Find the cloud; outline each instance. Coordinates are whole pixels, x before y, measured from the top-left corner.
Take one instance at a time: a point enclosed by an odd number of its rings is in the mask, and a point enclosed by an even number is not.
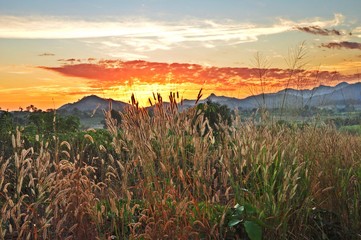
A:
[[[286,30],[275,26],[270,26],[265,28],[261,28],[254,25],[234,22],[216,23],[212,21],[203,19],[198,19],[176,22],[166,22],[154,21],[146,19],[118,19],[94,21],[90,21],[75,19],[66,19],[55,17],[28,17],[0,16],[0,38],[46,39],[66,39],[70,38],[74,39],[87,38],[118,37],[122,37],[132,39],[138,39],[142,38],[153,39],[151,38],[161,39],[161,43],[173,43],[185,41],[199,41],[241,39],[247,40],[255,35],[262,35],[261,31],[266,30],[264,34]],[[102,40],[102,44],[110,46],[117,47],[116,43]],[[251,30],[247,35],[248,30]]]
[[[296,26],[295,28],[300,31],[316,35],[321,35],[326,36],[335,35],[339,36],[343,34],[339,31],[334,29],[330,30],[325,28],[321,28],[320,26],[305,26],[307,27]]]
[[[176,47],[182,47],[195,46],[209,48],[225,45],[229,46],[249,42],[253,42],[258,40],[260,36],[277,34],[295,30],[293,26],[298,26],[301,28],[309,26],[317,26],[324,28],[339,25],[343,20],[342,14],[337,14],[330,20],[317,18],[298,21],[293,21],[285,19],[277,19],[272,23],[264,25],[246,22],[239,22],[230,20],[216,21],[205,19],[191,19],[169,22],[137,18],[117,19],[89,20],[55,17],[30,17],[0,16],[0,38],[17,39],[80,39],[89,44],[94,44],[100,47],[120,53],[129,52],[136,55],[142,55],[146,52],[158,50],[169,50]]]
[[[355,28],[352,32],[351,35],[354,35],[360,38],[361,38],[361,27],[359,27]]]
[[[15,74],[22,75],[26,75],[31,73],[31,71],[9,71],[6,73]]]
[[[96,94],[100,95],[104,93],[102,90],[93,89],[95,90],[82,91],[84,90],[78,91],[70,91],[65,93],[68,95],[77,95],[81,96],[92,95]]]
[[[321,44],[321,47],[333,49],[339,49],[343,48],[350,49],[354,49],[361,50],[361,43],[355,42],[341,41],[343,42],[335,42],[325,43]]]
[[[68,58],[70,59],[59,59],[56,61],[63,62],[65,63],[66,62],[72,63],[77,62],[81,63],[79,62],[82,62],[82,59]],[[88,58],[93,60],[89,60],[92,61],[96,59]]]
[[[280,18],[280,21],[282,25],[287,25],[294,28],[294,26],[302,27],[317,26],[321,28],[325,28],[338,26],[342,24],[343,23],[345,18],[342,14],[338,13],[335,13],[333,19],[329,20],[322,19],[318,17],[310,19],[305,19],[297,22],[282,18]]]
[[[24,87],[10,88],[0,89],[0,92],[11,93],[25,92],[23,91],[35,93],[36,92],[41,92],[41,93],[54,91],[54,92],[58,91],[61,86],[59,85],[41,85],[39,86]]]
[[[41,54],[37,55],[39,56],[55,56],[55,54],[51,53],[43,53]]]
[[[204,66],[196,64],[174,63],[171,64],[138,60],[134,61],[106,60],[101,60],[96,63],[82,63],[70,64],[57,67],[49,67],[43,66],[39,68],[51,71],[56,72],[68,77],[77,77],[87,79],[90,87],[93,88],[111,89],[118,86],[135,87],[141,84],[150,85],[154,84],[159,85],[173,84],[179,86],[186,84],[195,84],[201,86],[213,86],[215,90],[226,89],[238,89],[252,85],[256,86],[261,84],[259,77],[259,73],[261,69],[256,68],[238,67],[220,67]],[[297,75],[301,76],[306,87],[308,83],[313,84],[317,81],[321,80],[327,82],[337,79],[339,81],[353,80],[355,76],[349,75],[344,75],[340,73],[332,71],[310,71],[300,70],[291,74],[295,77],[291,79],[290,86],[297,86]],[[281,88],[289,84],[291,71],[286,69],[271,68],[266,71],[264,83],[270,87],[277,87]]]

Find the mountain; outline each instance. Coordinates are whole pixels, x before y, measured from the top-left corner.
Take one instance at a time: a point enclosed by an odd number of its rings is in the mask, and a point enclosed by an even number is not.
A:
[[[263,106],[270,109],[275,108],[299,108],[308,105],[309,107],[330,108],[340,108],[352,105],[357,109],[361,109],[361,82],[351,84],[343,82],[335,86],[329,86],[321,85],[312,89],[299,90],[297,89],[288,88],[275,93],[268,93],[250,96],[242,99],[224,96],[218,96],[213,93],[206,98],[197,102],[200,103],[204,103],[208,101],[214,102],[227,106],[232,109],[236,108],[245,109],[249,109],[258,108]],[[63,105],[58,110],[65,110],[68,112],[76,111],[76,109],[82,112],[87,112],[97,110],[105,110],[109,109],[110,101],[114,110],[121,111],[129,104],[111,99],[106,99],[93,95],[82,98],[82,99],[76,102]],[[185,109],[195,105],[195,100],[190,100],[186,99],[181,102],[180,109]]]
[[[329,86],[321,85],[312,89],[299,90],[290,88],[274,93],[268,93],[250,96],[242,99],[224,96],[218,96],[212,93],[206,98],[197,102],[204,103],[208,101],[218,103],[222,105],[226,105],[231,109],[250,110],[255,108],[259,108],[263,106],[269,109],[282,108],[301,108],[305,106],[332,109],[340,109],[352,106],[357,110],[361,110],[361,82],[351,84],[343,82],[333,87]],[[112,110],[121,111],[129,104],[111,99],[106,99],[93,95],[82,98],[77,102],[65,104],[58,109],[59,113],[70,114],[78,116],[83,127],[103,128],[104,124],[104,115],[102,110],[108,110],[111,102]],[[195,100],[184,99],[179,106],[179,111],[195,106]],[[151,106],[146,109],[151,109]],[[165,102],[164,104],[170,104]]]
[[[361,82],[351,84],[343,82],[333,87],[321,85],[312,89],[300,90],[288,88],[275,93],[268,93],[251,96],[243,99],[231,98],[233,97],[217,96],[213,93],[205,99],[199,102],[202,103],[210,101],[225,105],[232,109],[236,108],[247,109],[259,108],[263,106],[270,109],[275,108],[299,108],[308,105],[309,107],[330,108],[340,108],[352,105],[357,109],[361,109]],[[193,100],[184,100],[183,103],[187,106],[195,105]]]
[[[78,110],[84,112],[94,111],[97,110],[101,112],[103,111],[101,110],[108,110],[111,103],[112,110],[113,109],[117,111],[121,111],[129,104],[119,101],[118,101],[111,99],[106,99],[99,97],[95,95],[91,95],[85,97],[78,101],[73,103],[69,103],[62,106],[57,110],[63,111],[67,111],[69,112]]]

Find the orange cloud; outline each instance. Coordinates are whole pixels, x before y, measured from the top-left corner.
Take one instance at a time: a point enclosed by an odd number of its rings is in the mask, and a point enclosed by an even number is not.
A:
[[[333,71],[312,71],[300,70],[292,71],[287,69],[271,68],[264,71],[264,69],[241,67],[237,68],[227,67],[207,67],[197,64],[148,62],[141,60],[130,61],[110,60],[101,60],[96,63],[85,63],[67,64],[57,67],[40,67],[40,68],[56,72],[69,77],[78,77],[88,79],[90,87],[95,88],[111,89],[117,86],[137,86],[147,84],[154,85],[169,85],[171,84],[180,86],[190,84],[195,84],[201,87],[205,85],[211,90],[218,91],[235,91],[240,88],[244,87],[261,86],[276,90],[286,87],[312,87],[320,83],[327,83],[331,84],[341,81],[352,81],[356,79],[357,75],[346,75]],[[265,74],[260,79],[260,71]]]

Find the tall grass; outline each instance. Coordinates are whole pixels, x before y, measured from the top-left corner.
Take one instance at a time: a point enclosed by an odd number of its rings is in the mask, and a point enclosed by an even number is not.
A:
[[[236,114],[231,125],[220,121],[213,130],[204,115],[195,107],[179,113],[175,94],[170,94],[170,104],[164,104],[160,95],[151,100],[155,110],[151,115],[146,110],[139,108],[134,98],[132,106],[122,113],[122,121],[119,126],[107,111],[105,115],[109,133],[113,136],[109,145],[99,145],[90,132],[85,132],[83,144],[76,145],[69,140],[58,144],[57,148],[48,149],[48,144],[39,139],[34,147],[25,149],[19,130],[13,137],[13,156],[7,159],[0,157],[0,238],[7,239],[135,239],[247,239],[247,234],[240,225],[235,226],[228,224],[234,205],[251,206],[255,211],[246,218],[262,227],[263,239],[359,239],[361,235],[361,184],[361,137],[338,132],[331,126],[310,124],[302,127],[279,125],[264,120],[260,122],[244,121]]]

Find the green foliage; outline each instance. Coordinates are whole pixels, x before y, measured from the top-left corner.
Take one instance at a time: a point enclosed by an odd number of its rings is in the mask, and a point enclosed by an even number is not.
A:
[[[199,114],[201,114],[208,120],[209,124],[205,126],[205,130],[204,133],[206,134],[210,131],[210,127],[211,128],[216,141],[218,142],[222,141],[222,131],[219,129],[225,126],[230,126],[232,122],[232,112],[226,105],[222,105],[208,100],[207,103],[197,105],[197,109]]]
[[[361,125],[361,113],[359,113],[353,116],[341,117],[333,117],[326,120],[327,123],[331,123],[335,125],[338,128],[345,126]]]
[[[56,115],[56,112],[34,112],[29,114],[29,124],[35,126],[37,133],[48,134],[74,132],[79,130],[80,126],[79,118],[76,117],[71,115],[69,116],[64,116]]]
[[[361,135],[361,125],[352,125],[348,126],[344,126],[340,127],[340,131],[349,133],[355,135]]]
[[[0,156],[2,156],[5,158],[9,157],[12,152],[11,145],[11,136],[14,132],[15,131],[14,120],[13,114],[8,112],[0,112]]]
[[[259,224],[260,220],[257,219],[257,211],[252,205],[248,204],[241,205],[237,204],[229,211],[231,211],[230,216],[228,220],[228,226],[232,228],[236,228],[237,230],[236,235],[237,233],[239,237],[242,237],[242,235],[245,231],[250,240],[261,240],[262,238],[262,229],[260,225]]]
[[[225,105],[222,105],[218,103],[214,102],[208,100],[206,104],[199,104],[196,109],[201,110],[201,111],[208,120],[211,128],[216,130],[216,125],[220,123],[220,122],[224,122],[228,125],[231,125],[232,119],[232,113],[230,109]]]
[[[222,204],[204,202],[203,200],[203,202],[199,202],[196,207],[193,208],[194,216],[198,217],[200,216],[196,216],[200,213],[203,214],[210,220],[211,224],[216,224],[221,222],[222,217],[227,210],[226,206],[220,205]]]
[[[1,113],[0,114],[0,131],[1,133],[6,132],[10,132],[14,131],[15,127],[13,123],[14,121],[14,117],[12,113],[8,112],[3,112]]]

